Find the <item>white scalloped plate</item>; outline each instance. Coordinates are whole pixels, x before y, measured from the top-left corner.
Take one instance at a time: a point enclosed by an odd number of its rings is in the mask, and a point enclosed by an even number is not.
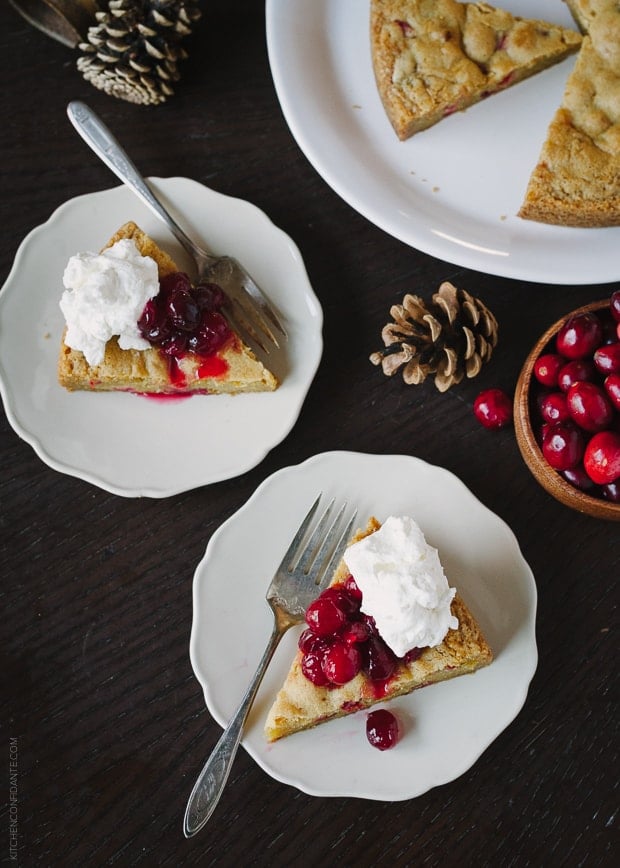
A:
[[[409,245],[445,261],[490,274],[552,284],[595,284],[620,279],[620,228],[584,229],[549,226],[516,217],[552,116],[560,102],[574,56],[449,118],[401,143],[387,120],[377,91],[370,58],[369,3],[352,0],[267,0],[266,13],[269,60],[283,114],[297,143],[317,172],[348,204],[380,228]],[[500,5],[518,15],[549,20],[576,29],[566,5],[560,0],[543,4],[534,0],[506,0]]]
[[[302,519],[318,492],[357,505],[360,526],[373,514],[382,521],[390,514],[411,515],[419,522],[429,542],[437,547],[448,578],[472,609],[496,655],[490,666],[473,674],[422,689],[389,703],[404,725],[405,734],[393,750],[380,752],[368,745],[365,734],[366,712],[359,712],[268,745],[262,732],[266,714],[289,669],[301,628],[294,628],[283,638],[262,683],[244,733],[243,746],[269,775],[312,795],[351,796],[393,801],[411,798],[462,775],[513,719],[522,707],[537,664],[535,625],[537,593],[534,578],[509,527],[486,507],[450,472],[410,456],[334,452],[319,454],[297,466],[284,468],[265,480],[246,504],[214,533],[194,576],[193,595],[194,613],[189,655],[212,715],[222,727],[232,717],[269,639],[273,618],[264,597],[269,582]]]
[[[62,289],[62,275],[69,257],[79,251],[98,250],[126,220],[134,220],[191,272],[191,262],[156,217],[124,186],[74,198],[57,209],[46,223],[33,230],[20,245],[12,270],[0,294],[0,385],[5,411],[13,428],[49,466],[120,495],[163,497],[239,475],[255,466],[287,435],[296,421],[322,355],[322,310],[310,285],[299,251],[293,241],[252,204],[220,194],[187,178],[149,179],[189,234],[205,241],[214,252],[231,253],[244,264],[283,316],[289,337],[284,356],[276,370],[283,380],[276,392],[233,396],[195,396],[187,399],[155,400],[124,393],[68,393],[56,381],[56,363],[64,323],[58,304]]]

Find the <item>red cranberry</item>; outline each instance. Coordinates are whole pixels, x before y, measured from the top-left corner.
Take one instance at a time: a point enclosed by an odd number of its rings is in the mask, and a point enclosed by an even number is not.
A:
[[[349,594],[344,585],[335,585],[324,590],[320,597],[331,599],[334,603],[343,613],[347,618],[351,618],[359,613],[359,601]]]
[[[188,346],[188,339],[186,334],[181,332],[173,332],[171,335],[163,339],[160,344],[161,349],[166,355],[178,357],[184,354]]]
[[[566,393],[575,382],[592,380],[596,374],[596,370],[593,363],[589,360],[582,360],[580,359],[567,363],[560,371],[558,375],[558,387]]]
[[[619,324],[614,321],[611,317],[606,317],[603,321],[604,337],[602,345],[609,345],[617,342],[617,328]]]
[[[353,576],[349,575],[344,582],[344,586],[350,595],[361,603],[362,598],[362,594],[357,585]]]
[[[584,466],[591,479],[599,485],[606,485],[616,481],[620,476],[620,434],[612,431],[602,431],[594,435],[586,446],[584,457]]]
[[[612,293],[610,301],[610,308],[613,319],[620,324],[620,290],[617,290]]]
[[[364,671],[371,680],[384,680],[390,677],[393,673],[396,666],[396,658],[391,650],[380,637],[378,634],[372,634],[364,647],[365,654],[363,664]]]
[[[298,647],[303,654],[314,653],[321,655],[327,647],[327,642],[322,638],[318,636],[309,628],[303,631],[298,640]]]
[[[190,291],[186,290],[177,289],[170,293],[165,304],[165,310],[168,317],[173,326],[178,329],[191,332],[195,330],[199,323],[200,317],[200,310],[193,297]]]
[[[326,650],[323,656],[322,663],[323,671],[330,683],[341,685],[348,683],[358,674],[361,668],[361,654],[357,647],[340,640],[335,640]]]
[[[405,664],[411,663],[418,659],[421,655],[424,649],[419,647],[415,647],[406,652],[403,658]]]
[[[554,423],[543,423],[540,427],[535,433],[538,444],[542,447],[542,443],[549,429]]]
[[[558,353],[569,359],[575,359],[584,358],[592,354],[603,341],[603,327],[601,321],[595,313],[582,313],[570,317],[560,329],[556,338],[556,348]]]
[[[173,272],[160,279],[160,295],[165,300],[172,294],[177,291],[191,291],[191,282],[187,274],[183,272]]]
[[[603,497],[607,500],[613,503],[620,504],[620,482],[615,481],[602,486],[601,492]]]
[[[151,343],[157,344],[171,335],[171,330],[165,313],[155,299],[150,299],[146,304],[138,323],[138,328],[143,338]]]
[[[189,338],[189,348],[194,352],[203,355],[211,355],[221,348],[230,335],[230,330],[226,321],[222,315],[216,312],[206,310],[201,313],[199,324],[196,330]]]
[[[342,637],[344,641],[350,644],[354,644],[367,641],[370,635],[370,632],[367,624],[361,621],[355,621],[348,626],[343,632]]]
[[[593,358],[595,366],[599,372],[604,375],[611,374],[620,374],[620,342],[617,342],[600,347],[595,352]]]
[[[370,635],[379,635],[376,627],[376,623],[373,617],[362,612],[362,621],[367,625]]]
[[[533,371],[536,378],[542,385],[553,388],[557,386],[558,382],[558,376],[560,369],[565,365],[565,359],[560,355],[553,353],[546,353],[539,357],[535,362]]]
[[[344,613],[331,599],[321,596],[306,609],[306,622],[311,629],[317,636],[324,637],[338,633],[346,623],[346,617]]]
[[[609,398],[609,399],[617,411],[620,411],[620,374],[615,373],[607,376],[604,382],[604,387]]]
[[[545,434],[542,445],[542,451],[546,460],[554,469],[562,471],[572,468],[578,464],[584,453],[584,438],[580,431],[571,423],[555,423],[549,427]]]
[[[216,311],[223,307],[225,302],[225,297],[223,291],[217,284],[211,283],[199,283],[195,288],[193,294],[196,302],[201,310],[205,310]]]
[[[382,751],[392,748],[397,742],[399,738],[399,728],[398,721],[392,713],[384,709],[380,709],[369,713],[366,724],[366,732],[369,743],[374,747]]]
[[[301,668],[304,675],[309,681],[317,686],[325,686],[330,682],[322,669],[322,655],[314,653],[309,653],[302,656]]]
[[[577,382],[571,386],[567,394],[567,400],[568,410],[574,422],[583,429],[590,432],[601,431],[609,426],[613,417],[613,409],[604,392],[600,387],[590,382]]]
[[[563,392],[552,392],[545,396],[540,405],[540,413],[544,421],[551,423],[567,421],[570,417],[566,396]]]
[[[478,420],[485,427],[489,429],[499,429],[505,427],[512,421],[513,413],[512,402],[505,392],[497,388],[494,388],[485,390],[479,394],[474,403],[474,412]]]
[[[593,494],[596,492],[596,488],[595,484],[586,472],[582,464],[578,464],[576,467],[568,469],[562,472],[562,476],[574,487],[587,493]]]

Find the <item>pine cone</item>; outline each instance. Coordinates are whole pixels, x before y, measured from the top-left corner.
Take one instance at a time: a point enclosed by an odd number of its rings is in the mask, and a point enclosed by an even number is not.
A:
[[[88,29],[87,42],[78,46],[83,53],[76,65],[86,80],[109,95],[140,104],[160,104],[173,94],[172,83],[179,80],[178,62],[186,58],[187,54],[180,44],[183,38],[191,33],[192,26],[202,16],[195,0],[110,0],[107,12],[96,13],[97,24]]]
[[[404,297],[402,305],[394,305],[389,311],[394,321],[383,328],[382,337],[386,350],[371,354],[370,361],[376,365],[381,364],[384,374],[391,376],[403,366],[403,379],[408,384],[420,384],[430,375],[434,375],[436,388],[442,393],[465,377],[472,378],[478,374],[483,364],[489,360],[497,343],[498,324],[494,316],[483,303],[463,290],[458,289],[448,282],[444,282],[432,297],[432,302],[428,305],[420,297],[408,294]]]

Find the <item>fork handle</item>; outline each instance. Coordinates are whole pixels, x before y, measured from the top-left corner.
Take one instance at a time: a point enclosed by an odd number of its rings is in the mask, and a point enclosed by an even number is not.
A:
[[[183,832],[188,839],[201,830],[207,822],[217,805],[226,783],[240,742],[245,722],[267,667],[282,637],[290,625],[284,626],[276,622],[268,644],[254,676],[237,710],[216,745],[199,775],[189,798],[183,824]]]
[[[67,108],[68,116],[77,131],[84,140],[106,165],[162,220],[190,255],[205,259],[204,251],[198,251],[193,242],[176,222],[150,188],[124,149],[99,117],[85,104],[79,101],[71,101]]]

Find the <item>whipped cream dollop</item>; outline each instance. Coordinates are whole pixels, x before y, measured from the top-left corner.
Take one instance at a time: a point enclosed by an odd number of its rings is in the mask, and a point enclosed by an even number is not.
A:
[[[145,350],[151,346],[140,334],[137,325],[147,301],[159,293],[158,266],[151,257],[142,256],[132,239],[122,239],[100,254],[80,253],[70,258],[63,276],[64,291],[59,303],[67,325],[64,341],[67,346],[83,353],[89,365],[94,366],[103,362],[106,342],[116,335],[121,349]]]
[[[449,630],[458,628],[458,619],[451,614],[450,605],[456,593],[455,588],[450,588],[436,549],[428,544],[420,528],[411,517],[391,517],[387,519],[380,529],[352,545],[345,551],[344,560],[362,594],[361,611],[373,617],[380,635],[396,655],[401,657],[414,647],[434,646],[440,644]]]

